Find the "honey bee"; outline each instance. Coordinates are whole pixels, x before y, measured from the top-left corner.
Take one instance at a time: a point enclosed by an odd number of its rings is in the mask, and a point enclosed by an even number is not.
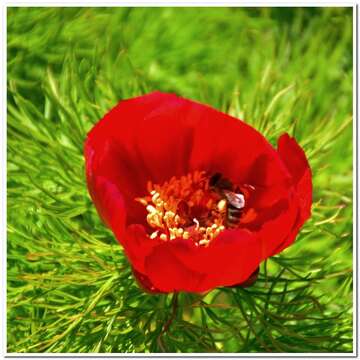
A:
[[[220,195],[226,202],[226,225],[230,228],[234,228],[238,226],[242,213],[243,209],[245,205],[245,200],[244,196],[237,187],[236,190],[230,180],[223,177],[221,173],[216,173],[210,177],[209,181],[209,185],[212,190]]]

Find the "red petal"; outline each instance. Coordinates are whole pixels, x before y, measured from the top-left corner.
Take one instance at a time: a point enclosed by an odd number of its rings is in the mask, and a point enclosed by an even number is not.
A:
[[[143,226],[136,224],[128,226],[125,234],[122,238],[118,239],[123,246],[126,254],[134,268],[139,272],[146,275],[145,268],[145,263],[146,257],[150,255],[154,248],[160,243],[160,239],[152,239],[147,235]]]
[[[132,225],[128,227],[125,236],[121,242],[123,244],[125,252],[133,267],[135,275],[143,288],[151,292],[167,292],[182,291],[197,292],[198,286],[203,281],[203,276],[189,269],[174,256],[170,250],[172,243],[168,242],[165,243],[158,238],[150,239],[145,232],[143,227],[139,225]]]
[[[256,281],[258,277],[259,273],[259,267],[257,267],[257,268],[250,276],[246,281],[236,284],[227,287],[240,287],[245,288],[250,286],[254,284]]]
[[[298,197],[299,211],[297,220],[291,232],[286,240],[276,249],[276,253],[280,252],[294,241],[299,230],[306,220],[311,216],[312,194],[312,176],[310,167],[303,149],[298,145],[295,139],[290,137],[288,134],[283,134],[278,141],[278,152],[292,177],[295,188],[297,199]]]
[[[237,284],[247,280],[257,267],[261,261],[260,257],[261,255],[260,242],[250,232],[243,230],[226,230],[212,241],[208,247],[196,246],[192,240],[176,239],[159,246],[151,256],[157,255],[157,262],[163,256],[175,265],[173,271],[177,271],[181,274],[188,272],[192,276],[179,284],[182,288],[177,290],[201,292],[206,291],[215,287]],[[163,284],[170,280],[167,271],[161,271],[162,267],[162,262],[157,266],[153,260],[151,277],[149,273],[150,268],[146,267],[146,272],[158,287],[162,289]]]
[[[94,177],[102,177],[113,184],[121,195],[123,199],[127,214],[127,224],[140,223],[146,226],[146,210],[144,206],[134,200],[138,196],[143,193],[143,190],[146,185],[147,174],[142,173],[142,169],[136,166],[136,161],[131,162],[130,156],[125,155],[120,146],[110,138],[105,140],[101,148],[93,149],[91,142],[87,142],[85,147],[86,161],[86,173],[91,195],[96,205],[96,199],[100,197],[97,188],[91,185]],[[109,214],[113,211],[110,203],[103,202],[103,206],[108,208],[107,211]]]
[[[141,288],[146,292],[152,294],[160,294],[165,292],[161,291],[155,287],[147,276],[137,271],[136,269],[132,268],[133,272],[133,274],[140,288]]]
[[[189,103],[187,117],[193,120],[194,126],[193,143],[193,147],[190,160],[190,165],[192,169],[206,169],[213,172],[220,172],[231,179],[234,183],[247,183],[260,186],[267,186],[287,182],[287,172],[283,165],[279,159],[275,150],[259,132],[242,121],[204,105],[184,100]]]
[[[304,174],[306,170],[310,170],[310,168],[305,154],[302,148],[297,144],[296,140],[285,133],[278,139],[278,152],[281,158],[288,170],[292,177],[294,184],[296,184],[300,181]]]
[[[291,196],[289,209],[276,219],[268,222],[264,223],[259,235],[262,240],[263,246],[263,258],[273,255],[280,252],[291,244],[295,239],[299,230],[305,221],[309,218],[310,214],[312,199],[312,194],[311,171],[304,152],[292,137],[291,139],[288,134],[284,134],[279,138],[278,145],[278,151],[280,156],[292,177],[292,181],[294,190]]]
[[[263,223],[258,233],[259,240],[261,241],[261,261],[275,254],[280,245],[289,239],[289,234],[291,234],[298,220],[299,206],[298,200],[296,194],[292,194],[289,200],[289,206],[275,218],[267,221]]]
[[[148,167],[144,166],[142,157],[136,151],[133,140],[141,124],[152,111],[165,103],[171,103],[177,96],[156,92],[149,95],[123,101],[114,108],[100,120],[89,133],[85,145],[86,174],[90,193],[99,212],[106,213],[110,216],[113,211],[109,203],[101,200],[101,191],[96,188],[94,178],[101,176],[113,185],[122,196],[127,213],[127,223],[141,223],[146,225],[146,210],[142,205],[134,201],[135,198],[144,195],[147,180],[151,179],[152,175],[148,171]],[[102,216],[107,224],[110,223]],[[103,203],[100,208],[99,202]]]
[[[165,104],[170,104],[175,99],[176,101],[176,96],[171,94],[163,94],[159,92],[154,92],[150,94],[121,101],[96,124],[88,134],[87,142],[90,142],[92,147],[96,149],[101,148],[105,140],[106,140],[111,136],[118,143],[123,145],[127,151],[133,149],[133,138],[134,132],[139,128],[150,113],[155,109],[160,108]]]
[[[164,292],[175,292],[179,291],[194,292],[200,292],[204,283],[204,275],[200,273],[193,271],[183,264],[171,250],[171,243],[164,243],[164,244],[157,246],[151,254],[146,259],[145,266],[146,274],[154,285],[157,288]]]
[[[88,181],[89,185],[89,190],[94,203],[99,214],[103,221],[111,228],[115,235],[119,238],[123,236],[125,228],[126,212],[123,198],[116,186],[107,179],[101,176],[91,177],[92,178]]]

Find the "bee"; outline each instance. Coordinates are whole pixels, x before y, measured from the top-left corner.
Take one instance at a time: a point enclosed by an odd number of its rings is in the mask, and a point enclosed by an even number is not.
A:
[[[220,173],[216,173],[210,177],[209,181],[209,185],[212,190],[220,195],[226,202],[226,225],[230,228],[234,228],[238,226],[243,210],[245,206],[245,200],[244,196],[239,189],[234,187],[231,181],[225,178]]]

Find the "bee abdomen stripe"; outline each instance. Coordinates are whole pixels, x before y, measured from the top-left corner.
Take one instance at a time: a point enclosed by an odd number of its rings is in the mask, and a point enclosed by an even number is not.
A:
[[[240,218],[241,216],[241,212],[228,212],[228,217]]]
[[[239,221],[240,217],[241,216],[228,215],[228,219],[234,221]]]

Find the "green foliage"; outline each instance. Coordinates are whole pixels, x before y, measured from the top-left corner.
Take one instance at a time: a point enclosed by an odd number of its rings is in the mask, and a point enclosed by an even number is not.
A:
[[[336,8],[282,8],[276,9],[174,8],[8,8],[8,348],[11,352],[352,352],[352,9]],[[261,131],[274,145],[279,135],[286,131],[295,136],[307,153],[313,170],[314,193],[313,215],[302,230],[293,246],[262,265],[258,281],[251,287],[244,289],[221,288],[204,295],[182,294],[172,296],[145,294],[137,287],[124,254],[112,234],[101,222],[87,193],[84,174],[83,144],[87,131],[112,107],[121,99],[156,90],[171,92],[206,103],[244,119]]]

